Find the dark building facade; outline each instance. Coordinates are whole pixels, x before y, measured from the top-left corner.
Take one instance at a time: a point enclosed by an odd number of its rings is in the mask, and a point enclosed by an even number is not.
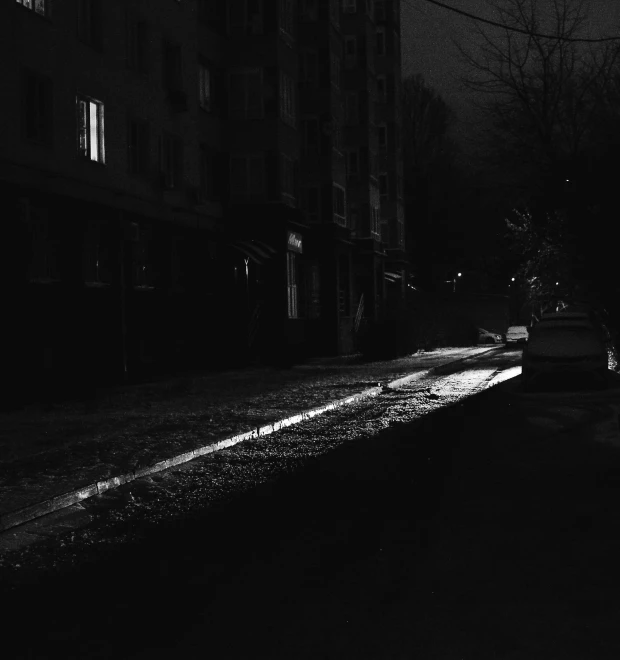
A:
[[[11,344],[10,370],[48,389],[61,382],[100,383],[178,367],[220,367],[256,358],[289,362],[309,355],[353,352],[362,320],[379,321],[391,292],[401,291],[404,272],[398,141],[400,64],[398,2],[340,2],[336,0],[75,0],[66,4],[44,0],[13,0],[0,6],[0,37],[6,97],[0,146],[0,186],[4,200],[3,284]]]

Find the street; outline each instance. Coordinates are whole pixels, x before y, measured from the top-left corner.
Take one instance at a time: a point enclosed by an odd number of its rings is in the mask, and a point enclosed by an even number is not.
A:
[[[614,633],[619,611],[612,598],[619,585],[615,567],[620,527],[614,516],[615,478],[620,462],[610,447],[596,446],[583,455],[583,438],[570,436],[548,440],[521,434],[520,413],[486,384],[518,364],[519,351],[501,351],[471,363],[461,372],[423,378],[398,391],[342,409],[278,433],[251,446],[244,443],[173,472],[159,482],[162,514],[156,519],[157,500],[138,484],[129,485],[115,505],[100,505],[91,527],[55,539],[24,570],[5,575],[2,600],[12,604],[4,623],[4,658],[448,658],[613,658],[620,652]],[[205,506],[169,511],[164,489],[179,503],[197,496],[215,473],[229,477],[234,486]]]

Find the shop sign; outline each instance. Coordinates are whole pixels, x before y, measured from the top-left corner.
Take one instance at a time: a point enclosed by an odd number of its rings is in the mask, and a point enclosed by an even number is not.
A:
[[[302,238],[301,234],[292,231],[288,231],[287,234],[288,234],[287,243],[288,250],[300,253],[302,253]]]

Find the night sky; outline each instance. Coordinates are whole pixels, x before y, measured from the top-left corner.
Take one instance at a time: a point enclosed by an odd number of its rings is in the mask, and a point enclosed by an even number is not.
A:
[[[401,0],[402,10],[401,34],[402,44],[402,63],[403,77],[415,73],[422,73],[429,84],[436,88],[444,98],[457,112],[460,122],[456,135],[466,135],[468,120],[475,118],[475,112],[470,105],[471,93],[463,88],[458,79],[459,74],[463,69],[458,60],[458,52],[452,42],[452,38],[467,45],[474,45],[474,22],[467,18],[423,0]],[[585,5],[590,8],[590,22],[587,38],[620,35],[620,0],[585,0]],[[440,0],[444,3],[485,18],[498,21],[499,17],[489,6],[486,0]],[[490,31],[496,30],[491,26],[483,26]]]

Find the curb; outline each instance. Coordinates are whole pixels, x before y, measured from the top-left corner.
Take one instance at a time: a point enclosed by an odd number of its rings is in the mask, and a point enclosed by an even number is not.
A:
[[[265,436],[329,411],[381,393],[386,389],[396,389],[415,379],[434,373],[441,374],[441,369],[454,366],[476,358],[500,347],[494,346],[485,351],[419,372],[402,377],[391,382],[384,386],[376,386],[342,399],[338,399],[329,403],[254,429],[158,462],[150,466],[102,480],[7,514],[0,515],[0,533],[35,519],[80,502],[95,495],[100,495],[105,492],[145,476],[156,473],[187,462],[204,455],[230,447],[246,440]]]

